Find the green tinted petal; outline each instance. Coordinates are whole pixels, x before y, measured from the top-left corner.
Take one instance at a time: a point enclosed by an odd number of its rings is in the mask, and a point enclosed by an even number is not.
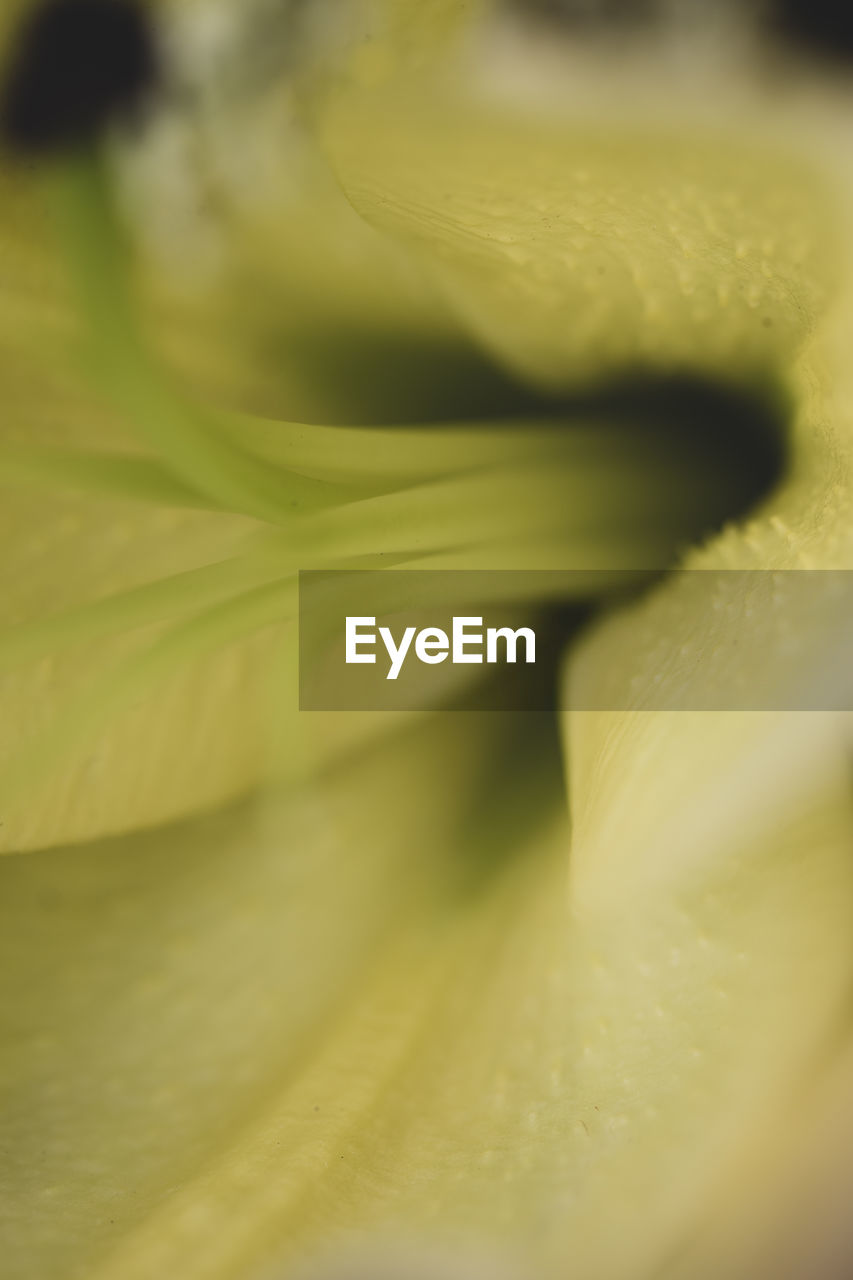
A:
[[[4,849],[13,851],[156,823],[214,804],[251,786],[264,766],[266,733],[263,663],[279,659],[268,638],[250,638],[210,654],[139,696],[95,736],[78,741],[76,731],[66,753],[34,781],[19,776],[25,759],[40,761],[53,732],[57,713],[72,700],[95,711],[103,673],[149,648],[161,624],[155,609],[141,632],[120,623],[97,637],[93,627],[82,625],[60,645],[46,621],[40,645],[25,641],[15,663],[0,676],[4,711],[0,758]],[[228,519],[212,525],[166,507],[150,514],[112,501],[54,500],[46,509],[29,494],[23,502],[7,494],[4,501],[5,547],[3,574],[5,619],[22,629],[25,621],[104,599],[113,593],[231,555],[241,543]],[[173,596],[159,610],[160,619],[192,607],[192,575],[188,575],[186,604]]]
[[[16,662],[2,674],[3,731],[0,737],[0,845],[11,852],[153,824],[219,803],[253,785],[264,763],[264,704],[255,686],[265,641],[253,639],[209,657],[183,682],[151,690],[101,735],[71,751],[41,785],[22,789],[10,775],[32,742],[48,732],[59,706],[84,694],[98,674],[150,642],[159,625],[199,606],[191,586],[140,619],[149,629],[131,633],[120,621],[106,634],[82,627],[60,647],[51,639],[54,619],[101,604],[111,597],[231,559],[240,552],[253,523],[225,513],[190,509],[200,502],[154,460],[140,453],[123,422],[79,365],[82,330],[53,237],[39,184],[4,173],[0,238],[0,384],[3,390],[0,453],[2,576],[0,643],[8,657],[19,639]],[[241,590],[241,576],[236,572],[219,595]],[[23,635],[26,627],[41,627],[41,642],[32,644]]]
[[[488,815],[473,799],[487,785],[511,724],[489,715],[428,725],[315,786],[183,827],[2,863],[3,1040],[4,1248],[9,1276],[69,1276],[242,1275],[282,1254],[328,1242],[354,1218],[367,1227],[359,1197],[385,1187],[392,1221],[412,1232],[428,1202],[407,1175],[450,1191],[448,1169],[463,1174],[480,1139],[514,1145],[530,1128],[531,1069],[546,1090],[560,1042],[560,977],[530,1006],[530,988],[563,948],[561,897],[552,891],[559,864],[541,851],[499,873],[475,831]],[[494,1169],[485,1147],[474,1176],[472,1227],[486,1231],[492,1219]],[[558,1012],[546,1061],[539,1013]],[[523,1185],[528,1144],[510,1160]],[[525,1212],[534,1212],[538,1193],[532,1184]],[[456,1088],[453,1125],[445,1109]],[[393,1210],[398,1187],[406,1203]]]
[[[5,1062],[8,1185],[3,1198],[10,1274],[140,1279],[179,1270],[188,1277],[243,1277],[328,1250],[342,1258],[401,1246],[416,1257],[429,1245],[522,1258],[539,1275],[646,1275],[698,1221],[785,1101],[840,1004],[850,955],[846,894],[849,804],[832,782],[764,845],[734,846],[716,875],[682,879],[677,893],[653,885],[598,902],[568,875],[568,832],[556,813],[516,846],[507,801],[530,823],[521,747],[513,774],[496,774],[504,734],[522,726],[493,716],[435,720],[294,795],[171,831],[5,862],[3,949],[10,1051]],[[501,828],[511,856],[498,863]]]
[[[649,119],[639,109],[635,125],[603,109],[592,124],[569,110],[538,115],[462,94],[391,87],[382,92],[354,95],[328,114],[325,138],[337,173],[358,212],[430,263],[455,308],[484,343],[517,371],[549,386],[563,387],[636,368],[665,373],[679,370],[753,378],[777,366],[800,344],[824,306],[831,286],[834,236],[830,177],[770,132],[713,128],[699,120],[691,128]]]
[[[852,326],[845,306],[829,314],[792,372],[797,398],[790,475],[755,518],[688,557],[687,568],[639,605],[593,630],[567,664],[567,696],[578,704],[626,708],[612,711],[568,711],[564,718],[573,816],[572,891],[579,962],[579,1005],[588,1007],[589,1091],[608,1097],[624,1117],[623,1131],[611,1139],[611,1188],[635,1179],[649,1201],[668,1202],[668,1175],[682,1185],[681,1230],[700,1234],[675,1276],[772,1273],[781,1263],[772,1225],[827,1185],[836,1145],[813,1134],[812,1108],[827,1107],[818,1072],[849,1033],[851,867],[849,853],[853,824],[849,779],[849,723],[840,712],[814,710],[834,688],[846,707],[850,628],[837,621],[838,575],[853,566],[853,408],[846,358]],[[734,692],[765,711],[696,711],[722,674]],[[667,1174],[664,1140],[681,1171]],[[807,1234],[801,1207],[796,1223],[801,1247]]]
[[[809,593],[812,615],[802,615],[792,586],[762,590],[755,577],[732,578],[722,601],[714,573],[680,575],[624,614],[593,630],[569,664],[570,702],[626,708],[612,712],[570,711],[564,716],[573,829],[569,900],[572,1108],[588,1144],[567,1157],[564,1218],[554,1231],[579,1275],[623,1277],[651,1274],[714,1217],[739,1171],[771,1168],[774,1130],[796,1107],[803,1083],[844,1025],[851,972],[849,848],[853,826],[846,741],[837,715],[653,710],[700,700],[715,669],[771,707],[815,680],[847,663],[848,637],[834,626],[833,583]],[[851,259],[839,234],[847,197],[836,176],[838,160],[807,159],[756,116],[737,130],[636,121],[528,118],[459,96],[452,105],[399,88],[354,100],[328,120],[327,144],[354,207],[434,267],[457,310],[491,349],[529,378],[557,387],[637,366],[664,374],[685,370],[738,380],[784,376],[793,392],[792,466],[782,488],[745,528],[732,528],[686,564],[700,570],[849,569],[853,556],[849,341],[853,330],[839,305],[831,312],[832,281],[843,291]]]

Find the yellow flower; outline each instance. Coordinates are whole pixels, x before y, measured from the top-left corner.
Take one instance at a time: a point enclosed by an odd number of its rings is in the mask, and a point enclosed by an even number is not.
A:
[[[840,83],[777,57],[746,77],[714,60],[710,33],[589,46],[584,35],[538,52],[511,19],[460,0],[387,0],[289,10],[282,53],[271,29],[209,0],[173,0],[153,10],[169,77],[131,138],[90,141],[97,110],[77,124],[52,108],[25,141],[76,144],[30,164],[9,158],[0,177],[0,360],[3,595],[0,599],[0,787],[2,1008],[0,1209],[5,1273],[16,1280],[237,1280],[296,1275],[559,1277],[589,1280],[833,1275],[844,1231],[845,1133],[853,1117],[848,996],[853,971],[851,805],[847,719],[824,696],[845,687],[847,635],[835,625],[837,586],[853,560],[849,99]],[[299,714],[295,708],[297,570],[376,566],[587,571],[559,604],[518,598],[562,640],[554,713]],[[762,710],[701,710],[719,677]],[[608,603],[614,572],[648,576],[643,596]],[[53,5],[100,33],[105,0]],[[17,134],[34,100],[19,62]]]

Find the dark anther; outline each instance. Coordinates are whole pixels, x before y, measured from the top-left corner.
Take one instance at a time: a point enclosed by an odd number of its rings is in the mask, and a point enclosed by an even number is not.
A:
[[[838,61],[853,61],[853,6],[849,0],[775,0],[771,8],[776,27],[787,40],[814,52]]]
[[[158,60],[153,33],[145,10],[129,0],[48,0],[29,15],[22,26],[0,106],[0,132],[6,144],[21,152],[44,152],[93,142],[104,126],[135,108],[158,77]]]

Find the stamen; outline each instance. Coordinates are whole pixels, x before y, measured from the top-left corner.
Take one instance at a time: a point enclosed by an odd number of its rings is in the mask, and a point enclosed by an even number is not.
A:
[[[99,497],[120,498],[161,506],[210,510],[220,508],[186,485],[155,460],[143,457],[134,457],[5,443],[0,448],[0,484],[45,490],[50,492],[83,491]]]
[[[127,283],[127,257],[103,161],[94,154],[75,159],[57,171],[55,187],[57,205],[83,312],[87,317],[99,374],[130,423],[183,482],[224,508],[274,523],[285,523],[299,509],[321,505],[337,496],[328,485],[285,471],[274,471],[218,433],[216,422],[183,401],[148,355],[136,325]]]
[[[726,460],[708,453],[692,439],[679,441],[668,431],[643,431],[601,426],[596,437],[568,433],[552,442],[550,454],[539,454],[539,462],[494,467],[339,506],[306,517],[293,527],[294,550],[305,568],[318,556],[333,559],[382,553],[432,555],[465,547],[490,549],[501,543],[518,547],[551,543],[561,551],[565,565],[576,563],[577,548],[587,551],[600,543],[620,552],[613,569],[636,563],[636,547],[667,548],[666,558],[648,568],[666,569],[680,547],[705,534],[739,507],[746,496]],[[541,567],[531,560],[525,568]]]

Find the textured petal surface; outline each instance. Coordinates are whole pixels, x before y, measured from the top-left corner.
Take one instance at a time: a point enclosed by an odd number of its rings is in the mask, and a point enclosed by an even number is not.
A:
[[[756,1155],[844,1024],[852,958],[849,940],[851,807],[845,729],[837,715],[652,710],[696,701],[719,672],[769,706],[801,688],[802,706],[847,666],[848,636],[832,629],[832,577],[811,595],[813,614],[803,617],[790,584],[718,571],[850,569],[851,412],[845,356],[851,330],[845,297],[850,255],[837,234],[847,199],[838,164],[804,162],[771,132],[758,140],[697,127],[689,140],[676,127],[568,122],[561,128],[508,118],[482,102],[450,119],[406,88],[364,98],[331,117],[327,142],[354,207],[433,264],[454,304],[487,343],[532,378],[556,387],[637,364],[666,373],[686,369],[744,381],[784,373],[793,403],[790,475],[764,510],[687,560],[688,572],[591,634],[569,666],[570,700],[626,708],[612,713],[568,712],[564,717],[573,825],[569,886],[574,1113],[593,1137],[587,1154],[573,1156],[563,1228],[579,1275],[644,1276],[693,1235],[743,1160]],[[841,301],[831,303],[830,261]]]
[[[383,91],[348,97],[328,114],[327,144],[346,192],[363,216],[428,258],[454,305],[485,343],[527,376],[557,388],[637,368],[667,373],[677,370],[753,377],[774,368],[797,347],[823,308],[831,286],[834,219],[819,170],[771,134],[732,133],[697,122],[692,132],[638,114],[631,125],[611,111],[592,124],[566,109],[564,119],[509,110],[484,98],[471,100],[392,86]]]
[[[504,1036],[506,1016],[532,1028],[527,972],[539,968],[542,938],[519,936],[515,913],[551,916],[541,864],[536,856],[494,878],[494,846],[483,826],[496,756],[507,730],[490,717],[468,719],[451,734],[437,721],[312,789],[187,826],[90,847],[41,853],[3,863],[4,1235],[10,1276],[88,1276],[102,1255],[104,1275],[153,1276],[177,1267],[188,1275],[242,1275],[337,1206],[353,1205],[345,1183],[392,1193],[403,1169],[430,1182],[441,1166],[465,1169],[472,1129],[486,1137],[506,1101],[477,1095],[484,1083],[494,1095],[503,1054],[512,1096],[528,1095],[521,1064],[530,1061],[530,1048]],[[383,1130],[394,1114],[386,1096],[399,1097],[404,1125],[427,1123],[427,1144],[406,1161]],[[445,1067],[458,1094],[459,1138],[447,1128],[441,1081]],[[497,961],[508,1001],[490,995],[481,1009],[481,981]],[[508,1141],[530,1123],[510,1105]],[[457,1052],[459,1035],[471,1040],[474,1057]],[[548,932],[545,948],[562,947],[562,932]],[[401,1182],[409,1210],[415,1182]]]

